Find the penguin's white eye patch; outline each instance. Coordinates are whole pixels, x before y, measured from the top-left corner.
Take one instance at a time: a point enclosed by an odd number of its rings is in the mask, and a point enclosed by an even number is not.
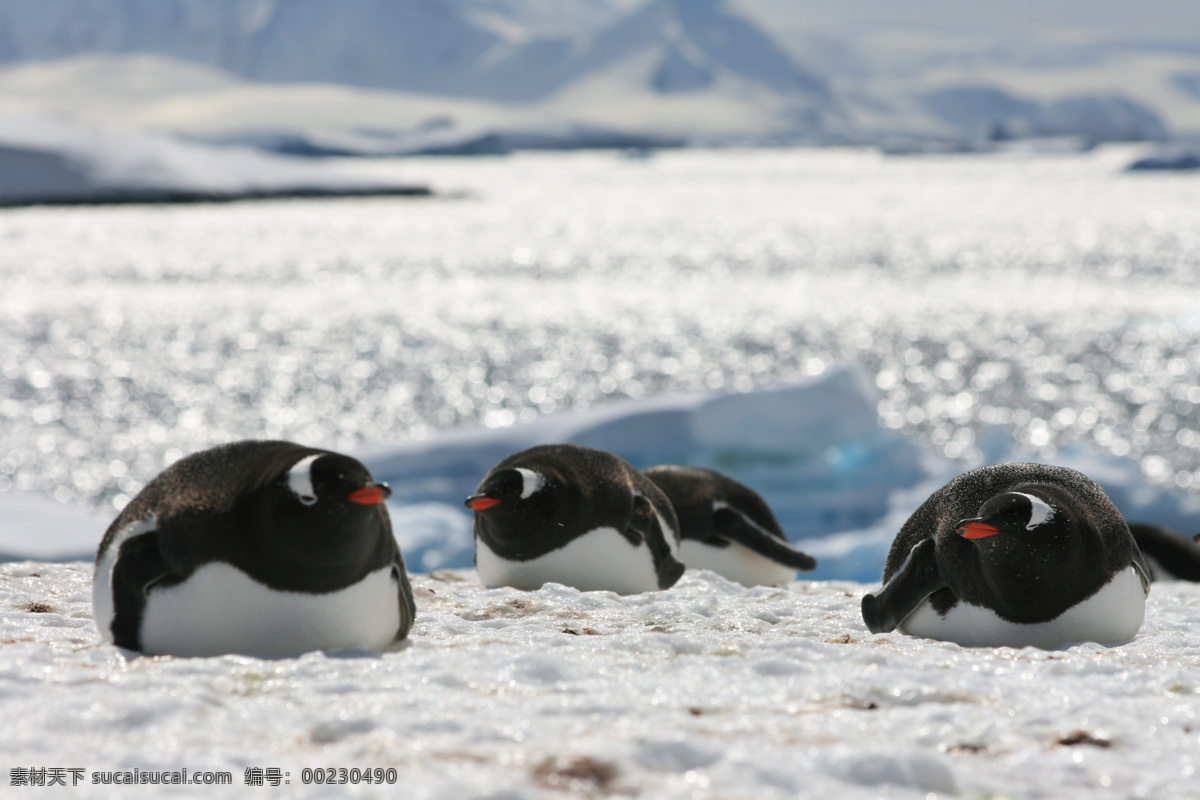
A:
[[[1031,505],[1031,511],[1029,521],[1026,526],[1026,530],[1032,530],[1053,518],[1055,514],[1055,509],[1044,501],[1037,497],[1026,493],[1016,493],[1028,499]]]
[[[312,483],[311,466],[321,455],[315,454],[302,459],[293,466],[288,474],[288,487],[291,492],[296,495],[300,502],[305,505],[312,505],[318,500]]]
[[[544,476],[537,472],[526,468],[516,468],[516,471],[522,476],[523,482],[522,492],[520,496],[521,499],[527,499],[535,493],[543,488],[546,482]]]

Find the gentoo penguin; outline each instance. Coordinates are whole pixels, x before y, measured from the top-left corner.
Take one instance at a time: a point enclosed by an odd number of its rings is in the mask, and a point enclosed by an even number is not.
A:
[[[489,472],[465,504],[474,511],[475,561],[479,576],[484,585],[536,589],[548,582],[565,584],[584,591],[607,590],[627,594],[670,588],[685,569],[677,558],[679,542],[678,525],[671,504],[654,483],[617,456],[601,450],[569,444],[553,444],[534,447],[506,457]]]
[[[768,505],[757,493],[737,481],[710,469],[673,465],[661,465],[643,471],[665,494],[673,507],[679,522],[681,535],[680,558],[688,568],[708,569],[744,585],[785,585],[796,579],[797,570],[811,571],[817,564],[812,557],[791,546]]]
[[[381,649],[406,636],[416,616],[413,595],[384,503],[391,490],[375,481],[363,465],[348,456],[283,441],[244,441],[208,449],[177,461],[154,479],[127,505],[108,529],[98,550],[93,589],[94,620],[103,637],[119,646],[149,654],[204,656],[232,653],[272,657],[319,649],[361,648]]]
[[[1142,554],[1150,568],[1152,577],[1155,581],[1174,580],[1200,581],[1200,534],[1191,539],[1164,527],[1141,523],[1130,523],[1129,527]]]
[[[872,633],[899,630],[910,635],[955,642],[967,646],[1034,646],[1048,649],[1081,640],[1109,644],[1131,640],[1142,624],[1150,573],[1121,514],[1094,482],[1072,469],[1028,463],[990,465],[962,474],[932,495],[907,521],[895,539],[886,562],[881,591],[863,597],[861,614]]]

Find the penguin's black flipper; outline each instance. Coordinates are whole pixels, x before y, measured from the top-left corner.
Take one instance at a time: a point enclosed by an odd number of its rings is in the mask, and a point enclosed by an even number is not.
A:
[[[393,575],[399,586],[400,623],[396,634],[395,642],[406,638],[413,624],[416,614],[416,608],[413,593],[402,554],[397,550],[393,563]]]
[[[779,564],[801,571],[812,571],[816,566],[816,560],[783,540],[772,535],[753,523],[736,510],[726,507],[715,511],[713,521],[713,532],[715,536],[735,542]]]
[[[120,545],[119,557],[114,566],[112,576],[112,587],[115,612],[111,624],[114,645],[131,650],[141,650],[140,630],[147,595],[152,587],[166,587],[179,583],[180,578],[172,573],[159,547],[159,534],[151,532],[131,538]]]
[[[673,531],[664,530],[654,504],[651,499],[642,494],[634,494],[634,508],[629,530],[624,533],[633,543],[635,537],[645,541],[650,551],[659,585],[663,589],[673,586],[683,574],[686,568],[673,554],[666,539],[675,535]],[[659,493],[661,507],[670,511],[669,501]],[[650,484],[649,489],[657,492],[657,488]],[[676,522],[672,513],[670,522]]]
[[[893,631],[924,599],[938,590],[946,587],[935,558],[935,541],[930,538],[925,538],[912,548],[905,562],[876,595],[868,594],[863,597],[861,609],[864,621],[871,633],[885,633]]]
[[[1168,580],[1175,579],[1200,582],[1200,538],[1191,540],[1184,536],[1161,526],[1139,523],[1129,523],[1129,528],[1141,553],[1151,564],[1155,580]]]

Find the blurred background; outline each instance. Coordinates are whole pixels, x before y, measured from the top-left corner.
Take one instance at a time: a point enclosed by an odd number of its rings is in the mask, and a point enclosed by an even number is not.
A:
[[[1184,0],[1149,0],[1135,9],[1114,0],[1021,2],[1003,8],[978,0],[956,3],[859,0],[833,4],[804,0],[349,0],[335,8],[320,0],[55,0],[0,5],[0,108],[16,113],[45,114],[103,128],[151,130],[216,142],[244,142],[279,151],[308,154],[479,153],[550,147],[763,143],[875,144],[894,149],[981,149],[1018,138],[1076,138],[1076,144],[1195,137],[1200,130],[1200,9]]]
[[[1071,464],[1100,479],[1128,515],[1193,532],[1200,524],[1200,39],[1200,6],[1186,1],[990,3],[772,0],[47,0],[0,3],[0,483],[0,554],[8,557],[87,558],[107,521],[161,469],[188,452],[239,438],[285,438],[359,454],[397,490],[390,507],[412,568],[470,565],[470,521],[460,501],[499,456],[537,441],[568,438],[612,449],[642,467],[666,460],[714,465],[765,493],[791,535],[822,557],[821,576],[876,580],[890,536],[928,492],[965,467],[1017,457]]]

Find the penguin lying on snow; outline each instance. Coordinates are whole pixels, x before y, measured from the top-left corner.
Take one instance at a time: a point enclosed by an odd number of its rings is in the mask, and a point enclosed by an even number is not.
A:
[[[231,653],[276,657],[317,649],[354,648],[381,649],[406,636],[416,615],[412,592],[383,500],[391,493],[352,457],[281,441],[245,441],[205,450],[177,461],[148,484],[109,526],[98,551],[93,588],[94,619],[103,637],[124,648],[152,654],[203,656]]]
[[[1129,528],[1145,560],[1150,568],[1152,577],[1155,581],[1168,580],[1184,580],[1196,582],[1200,581],[1200,534],[1191,540],[1164,527],[1141,523],[1130,523]]]
[[[1131,640],[1141,627],[1150,579],[1148,569],[1122,516],[1096,484],[1075,470],[1035,464],[1001,464],[973,470],[958,477],[933,494],[905,523],[889,551],[880,592],[863,597],[862,614],[868,628],[875,633],[898,629],[910,635],[950,641],[969,646],[1056,647],[1069,642],[1088,641],[1110,644]]]
[[[670,501],[679,520],[681,537],[680,558],[688,568],[709,569],[731,580],[747,585],[785,585],[796,579],[797,570],[811,571],[817,564],[812,557],[791,546],[768,505],[759,495],[747,487],[713,470],[664,464],[642,472],[661,489]]]
[[[569,444],[540,445],[509,456],[491,470],[464,504],[474,511],[475,561],[479,576],[484,585],[536,589],[550,581],[587,591],[607,589],[625,595],[671,587],[685,569],[677,557],[679,545],[678,524],[670,503],[656,485],[623,460],[605,451]]]

